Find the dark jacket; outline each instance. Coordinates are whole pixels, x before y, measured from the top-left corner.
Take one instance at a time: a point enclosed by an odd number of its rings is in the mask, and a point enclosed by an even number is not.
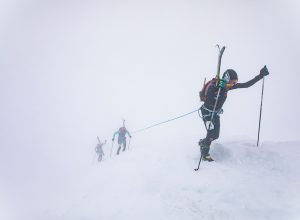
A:
[[[219,97],[217,103],[216,109],[214,110],[218,111],[221,109],[226,100],[228,91],[231,90],[242,88],[247,88],[253,85],[261,79],[264,77],[261,75],[257,75],[257,76],[247,82],[243,83],[238,83],[230,87],[221,88],[220,91]],[[213,78],[208,86],[206,95],[206,99],[204,103],[204,107],[212,111],[214,108],[215,102],[217,97],[218,91],[220,87],[217,84],[217,80],[215,77],[214,80]]]

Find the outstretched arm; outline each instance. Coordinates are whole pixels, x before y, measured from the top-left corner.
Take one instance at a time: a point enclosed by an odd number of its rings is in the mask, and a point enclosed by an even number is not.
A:
[[[120,131],[116,131],[113,135],[112,141],[113,140],[114,142],[115,137],[119,132]]]
[[[127,133],[131,139],[131,137],[132,137],[130,133],[129,132],[128,130]]]
[[[247,88],[253,85],[261,79],[262,79],[262,76],[258,75],[257,76],[250,80],[244,83],[238,83],[231,88],[231,90],[241,88]]]
[[[265,76],[269,75],[269,74],[268,70],[266,66],[265,66],[260,70],[260,74],[256,76],[252,79],[247,82],[243,83],[238,83],[233,86],[230,90],[241,88],[247,88],[253,85]]]

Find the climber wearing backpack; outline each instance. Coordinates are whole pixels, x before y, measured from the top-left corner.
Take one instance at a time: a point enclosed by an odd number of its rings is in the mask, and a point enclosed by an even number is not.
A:
[[[220,119],[219,115],[223,112],[222,107],[226,100],[228,91],[230,90],[242,88],[247,88],[253,85],[265,76],[269,74],[268,70],[265,65],[260,71],[260,73],[250,81],[243,83],[238,83],[238,76],[236,72],[232,69],[226,70],[223,74],[222,79],[213,78],[212,80],[206,83],[200,93],[200,100],[205,102],[200,108],[201,110],[202,116],[207,132],[206,138],[200,140],[199,143],[203,160],[209,161],[213,161],[213,160],[209,153],[210,147],[212,141],[218,139],[220,130]],[[219,95],[217,99],[217,97],[219,91]]]
[[[120,128],[119,129],[119,130],[114,133],[113,136],[112,141],[114,141],[115,136],[118,135],[118,143],[119,147],[117,151],[117,153],[118,155],[121,149],[121,145],[123,145],[123,151],[125,151],[126,147],[126,135],[127,133],[130,139],[132,137],[128,131],[127,130],[125,126],[124,126]]]
[[[102,143],[98,137],[98,143],[96,147],[95,146],[95,151],[98,155],[98,162],[101,162],[102,160],[103,155],[104,157],[104,152],[102,146],[103,148],[103,144],[104,146],[107,142],[106,140]]]

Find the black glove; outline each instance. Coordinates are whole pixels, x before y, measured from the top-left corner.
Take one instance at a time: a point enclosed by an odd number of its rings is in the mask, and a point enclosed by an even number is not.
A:
[[[266,66],[266,65],[260,70],[260,74],[258,74],[262,77],[269,75],[269,72]]]
[[[114,138],[111,140],[114,141]]]

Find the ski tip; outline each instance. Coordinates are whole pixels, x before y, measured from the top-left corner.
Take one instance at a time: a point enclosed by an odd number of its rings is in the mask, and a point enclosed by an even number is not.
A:
[[[216,46],[219,50],[219,52],[223,53],[226,48],[226,46],[223,46],[222,49],[218,43]]]

